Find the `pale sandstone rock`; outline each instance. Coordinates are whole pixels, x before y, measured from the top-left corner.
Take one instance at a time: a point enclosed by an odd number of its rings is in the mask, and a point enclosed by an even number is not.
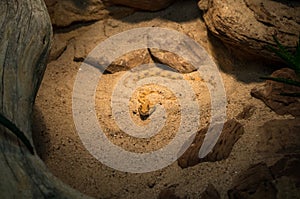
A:
[[[135,8],[144,10],[155,11],[163,9],[169,6],[175,0],[105,0],[118,5],[124,5],[126,6]]]
[[[243,54],[255,54],[270,59],[277,59],[273,54],[264,47],[267,45],[271,45],[275,46],[272,36],[276,35],[279,41],[292,50],[295,50],[295,44],[297,43],[300,29],[300,1],[291,1],[257,0],[201,0],[198,4],[199,8],[203,11],[204,15],[203,17],[208,28],[212,33],[233,48],[237,47],[243,50]]]
[[[190,73],[196,70],[193,66],[182,58],[175,54],[170,52],[165,51],[158,49],[152,49],[150,50],[152,55],[150,55],[148,50],[144,49],[140,50],[137,50],[126,54],[122,56],[117,59],[107,68],[107,72],[112,73],[118,72],[121,71],[126,71],[135,67],[152,62],[166,65],[181,73]]]
[[[122,56],[115,60],[112,64],[108,66],[107,71],[107,72],[112,73],[118,72],[121,71],[126,71],[138,66],[149,63],[150,61],[150,56],[145,48],[142,50],[137,50],[126,54]]]
[[[188,62],[181,57],[171,52],[169,52],[159,49],[152,49],[150,50],[153,57],[152,58],[154,62],[166,65],[172,68],[181,73],[190,73],[196,70],[196,68]]]
[[[78,0],[66,0],[62,1],[54,0],[44,0],[47,6],[49,14],[51,18],[51,21],[54,26],[67,26],[75,22],[83,22],[94,21],[102,19],[108,16],[108,11],[104,9],[105,7],[103,3],[101,1],[97,0],[82,1]]]

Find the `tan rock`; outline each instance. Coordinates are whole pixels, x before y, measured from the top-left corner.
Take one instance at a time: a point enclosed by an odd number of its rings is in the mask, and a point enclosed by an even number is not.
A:
[[[242,55],[247,54],[255,54],[274,61],[274,54],[268,51],[264,46],[269,45],[276,46],[272,37],[275,34],[280,42],[292,50],[295,50],[295,45],[298,40],[300,25],[299,23],[300,19],[300,7],[298,1],[287,1],[259,0],[201,0],[198,4],[199,8],[204,12],[204,19],[207,26],[212,33],[223,41],[231,46],[233,50],[237,48],[236,52],[242,49],[243,53],[239,52]]]
[[[175,193],[175,187],[171,187],[173,186],[166,188],[162,190],[161,191],[159,194],[158,199],[180,199],[180,197],[178,197]]]
[[[198,154],[208,128],[201,129],[197,134],[193,142],[189,148],[186,151],[178,160],[178,164],[181,168],[185,168],[190,167],[202,162],[213,162],[223,160],[229,157],[231,151],[234,145],[244,132],[243,126],[239,123],[233,119],[231,119],[224,124],[223,130],[217,142],[212,151],[205,158],[201,159],[199,159]]]
[[[169,6],[174,0],[137,0],[105,0],[118,5],[124,5],[126,6],[135,8],[144,10],[155,11],[163,9]]]
[[[121,71],[126,71],[138,66],[149,63],[150,61],[150,56],[145,48],[144,50],[138,50],[125,54],[117,59],[111,64],[110,64],[106,70],[107,72],[112,73],[118,72]]]
[[[244,107],[242,112],[241,112],[237,115],[236,119],[240,120],[242,119],[246,120],[244,119],[249,119],[254,113],[256,109],[256,107],[252,105],[248,105]]]
[[[47,6],[49,14],[50,14],[52,25],[62,27],[67,26],[75,22],[85,22],[99,20],[104,18],[108,16],[108,11],[104,9],[105,7],[103,3],[101,1],[97,0],[82,1],[78,0],[66,0],[62,1],[54,0],[44,0]]]
[[[265,198],[271,199],[284,198],[299,198],[300,194],[299,188],[296,188],[300,181],[299,174],[300,158],[299,154],[290,154],[292,155],[287,155],[277,161],[276,163],[269,167],[264,163],[259,163],[250,167],[246,170],[241,173],[234,179],[233,183],[233,187],[228,192],[229,199],[235,199],[237,198],[242,199]]]
[[[152,55],[155,63],[160,63],[168,66],[172,68],[181,73],[189,73],[195,71],[196,69],[195,67],[185,60],[177,55],[171,52],[166,51],[159,49],[150,49],[150,51]]]
[[[184,59],[173,53],[162,50],[156,49],[152,49],[150,50],[151,54],[152,55],[150,55],[148,50],[144,49],[142,50],[137,50],[123,55],[116,60],[107,68],[107,72],[112,73],[118,72],[121,71],[125,71],[141,65],[150,63],[151,62],[163,64],[172,68],[181,73],[188,73],[192,72],[196,70],[193,66],[184,60]]]
[[[67,47],[67,41],[60,39],[59,36],[55,35],[54,35],[51,48],[50,54],[48,60],[48,62],[50,62],[59,58],[62,53],[64,52]]]
[[[286,114],[290,114],[294,116],[300,116],[300,99],[296,97],[283,96],[281,93],[300,93],[300,87],[290,85],[269,80],[268,80],[261,86],[257,86],[251,90],[251,95],[261,100],[274,111],[278,114],[282,115]],[[290,79],[300,81],[299,79],[293,70],[288,68],[283,68],[276,71],[270,76],[274,77]]]
[[[203,193],[201,194],[200,198],[203,199],[219,199],[221,198],[219,193],[216,189],[212,184],[209,184]]]
[[[300,119],[294,119],[290,120],[272,120],[264,124],[264,125],[259,128],[258,133],[259,137],[259,141],[257,144],[257,150],[261,153],[271,154],[278,153],[285,153],[297,151],[300,151],[300,136],[299,132],[300,126]]]
[[[233,184],[233,188],[228,191],[228,195],[230,199],[234,199],[237,198],[241,199],[260,198],[276,199],[277,190],[272,182],[273,178],[271,173],[269,169],[265,163],[260,163],[255,165],[254,165],[249,168],[245,171],[240,174],[236,179],[235,177]]]

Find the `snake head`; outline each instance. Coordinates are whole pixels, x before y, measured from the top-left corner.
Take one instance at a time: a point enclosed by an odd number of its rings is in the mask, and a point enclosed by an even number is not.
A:
[[[139,114],[141,119],[144,120],[146,120],[150,115],[150,111],[149,113],[150,107],[149,103],[141,103],[138,109]]]

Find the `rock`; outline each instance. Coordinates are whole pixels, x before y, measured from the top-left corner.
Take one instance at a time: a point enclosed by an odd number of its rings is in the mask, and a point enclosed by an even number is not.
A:
[[[248,105],[244,107],[242,112],[237,115],[236,119],[240,120],[244,119],[242,120],[248,119],[253,115],[256,109],[256,107],[252,105]]]
[[[60,56],[65,50],[67,47],[67,41],[60,39],[58,35],[54,35],[51,48],[50,54],[48,60],[48,62],[50,62],[54,60],[57,60]]]
[[[82,1],[78,0],[67,0],[63,1],[53,0],[45,0],[51,20],[52,24],[56,26],[62,27],[67,26],[75,22],[85,22],[99,20],[104,18],[108,15],[108,11],[104,9],[105,7],[101,1],[97,0]]]
[[[79,41],[71,40],[69,46],[74,48],[74,54],[73,61],[78,62],[83,62],[84,60],[87,56],[89,52],[88,53],[88,48],[87,44],[83,41]]]
[[[180,199],[180,197],[178,197],[175,193],[175,187],[172,187],[171,185],[171,187],[163,189],[159,194],[158,199]]]
[[[197,134],[192,144],[178,160],[178,164],[181,168],[185,168],[190,167],[202,162],[213,162],[223,160],[229,157],[231,151],[234,145],[244,132],[243,126],[239,123],[233,119],[231,119],[224,124],[223,130],[217,142],[212,151],[205,158],[201,159],[199,159],[198,154],[208,128],[208,127],[205,128],[200,130]]]
[[[260,163],[255,165],[250,167],[250,168],[243,172],[235,179],[234,180],[233,184],[234,184],[233,188],[228,191],[228,195],[230,199],[240,199],[261,198],[276,199],[277,190],[272,182],[273,178],[271,173],[269,169],[265,163]]]
[[[204,13],[203,17],[208,28],[212,33],[230,46],[234,50],[237,46],[239,50],[243,50],[243,54],[247,53],[265,57],[271,60],[275,58],[274,54],[267,50],[264,46],[269,45],[276,46],[272,37],[275,34],[279,41],[292,50],[294,50],[298,39],[300,27],[300,1],[266,0],[201,0],[198,4],[198,6]]]
[[[141,49],[143,50],[138,50],[127,53],[118,58],[114,61],[107,67],[106,72],[111,73],[113,73],[121,71],[127,71],[135,67],[150,63],[150,56],[147,50],[145,49]]]
[[[181,73],[190,73],[197,70],[196,69],[196,68],[182,58],[175,54],[171,52],[169,52],[159,49],[150,49],[150,52],[152,56],[152,60],[156,63],[158,63],[166,65],[172,68]]]
[[[300,169],[299,171],[300,165],[300,153],[296,154],[287,155],[285,156],[270,167],[272,174],[275,178],[279,178],[283,176],[287,176],[292,178],[296,180],[298,184],[299,182],[300,184]]]
[[[212,184],[209,184],[204,192],[200,195],[200,199],[219,199],[221,198],[219,193],[216,189]]]
[[[0,94],[1,106],[0,110],[1,117],[0,132],[0,176],[1,180],[0,187],[0,198],[83,198],[90,198],[82,194],[65,184],[53,175],[42,160],[37,156],[32,148],[32,126],[34,126],[32,120],[34,102],[46,68],[46,63],[51,46],[52,30],[51,22],[45,5],[42,0],[29,1],[19,0],[1,0],[0,11],[0,24],[1,28],[0,47],[0,52],[1,90]]]
[[[299,170],[300,164],[300,136],[299,132],[300,126],[300,119],[294,119],[292,120],[274,120],[266,122],[263,126],[259,128],[257,134],[259,135],[257,147],[259,154],[265,153],[264,157],[274,157],[274,153],[279,155],[280,159],[270,166],[268,166],[262,162],[253,166],[252,166],[235,178],[233,182],[233,187],[228,192],[229,199],[268,198],[299,198],[300,194],[299,188],[300,180],[300,174]]]
[[[169,6],[175,0],[151,0],[153,1],[147,0],[105,0],[118,5],[124,5],[126,6],[135,8],[143,10],[154,11],[160,10],[165,8]]]
[[[299,184],[299,180],[298,182],[296,182],[292,179],[284,176],[278,179],[276,179],[277,197],[279,199],[281,199],[300,198]]]
[[[290,120],[272,120],[267,122],[262,126],[258,130],[259,140],[257,144],[257,148],[258,152],[263,153],[269,154],[280,153],[284,154],[289,153],[293,153],[297,152],[300,153],[300,136],[299,132],[300,126],[300,119],[292,119]]]
[[[273,165],[270,168],[272,174],[276,180],[276,187],[278,191],[277,198],[300,198],[299,183],[300,185],[300,153],[296,154],[293,154],[284,156],[283,158],[279,160]]]
[[[105,65],[109,64],[110,65],[106,68],[105,73],[107,73],[111,74],[122,71],[127,71],[135,67],[150,63],[150,56],[147,51],[146,49],[132,51],[121,56],[116,59],[111,64],[107,63],[104,61],[97,58],[89,57],[85,57],[88,53],[86,44],[82,42],[78,42],[73,44],[74,48],[74,54],[73,61],[80,62],[84,62],[96,67],[103,69],[103,65]]]
[[[298,87],[286,84],[268,80],[261,86],[256,87],[251,90],[251,95],[261,100],[274,111],[278,114],[282,115],[286,114],[290,114],[294,116],[300,116],[300,99],[296,97],[291,97],[280,95],[280,93],[300,93],[300,87]],[[300,80],[292,69],[287,68],[283,68],[276,71],[270,76],[296,80],[300,82]]]
[[[121,71],[126,71],[135,67],[152,62],[166,65],[172,68],[181,73],[188,73],[192,72],[196,70],[193,66],[177,55],[173,53],[164,51],[163,50],[153,49],[150,50],[151,55],[150,55],[148,50],[144,49],[140,50],[133,51],[123,55],[110,64],[106,70],[106,72],[111,73],[113,73]],[[85,59],[81,56],[76,56],[76,54],[80,55],[80,53],[84,52],[84,49],[78,50],[79,53],[76,53],[76,48],[75,50],[75,55],[74,59],[79,60],[78,57],[81,57],[80,61],[81,60]]]
[[[269,167],[264,163],[259,163],[249,168],[245,171],[241,173],[238,177],[234,179],[233,188],[228,191],[228,195],[230,199],[241,199],[264,198],[299,198],[300,196],[299,184],[300,180],[299,170],[300,162],[300,157],[299,153],[297,154],[287,155],[277,161],[276,163]]]

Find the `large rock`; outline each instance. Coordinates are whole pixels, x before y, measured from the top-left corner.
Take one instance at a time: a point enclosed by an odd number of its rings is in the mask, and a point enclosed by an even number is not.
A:
[[[259,140],[257,144],[257,148],[258,152],[268,154],[274,154],[274,153],[278,154],[295,153],[295,152],[300,153],[300,135],[299,131],[300,127],[300,119],[293,119],[289,120],[272,120],[267,122],[262,126],[258,130]]]
[[[175,194],[175,188],[177,187],[173,186],[171,186],[162,190],[161,191],[159,194],[157,199],[180,199],[180,197]]]
[[[245,171],[244,171],[236,178],[234,180],[233,185],[234,183],[233,188],[228,191],[228,195],[230,199],[244,199],[261,198],[276,199],[277,191],[273,182],[273,177],[270,170],[265,163],[260,163],[255,165],[254,165],[249,168]]]
[[[0,0],[0,24],[1,28],[0,45],[0,77],[1,81],[0,88],[0,112],[1,116],[0,133],[0,198],[89,198],[84,195],[64,184],[51,174],[44,163],[31,149],[30,145],[32,138],[32,109],[36,95],[46,67],[46,62],[51,44],[52,30],[50,19],[45,4],[42,0],[16,0],[12,2],[11,0]],[[10,125],[1,117],[4,116],[15,125]],[[17,129],[22,132],[17,134]],[[27,148],[23,145],[26,144]]]
[[[285,114],[290,114],[299,118],[300,114],[300,101],[298,97],[283,96],[282,93],[300,93],[300,87],[290,85],[269,80],[267,80],[264,84],[256,87],[251,90],[251,95],[261,100],[274,111],[278,114],[282,115]],[[271,75],[273,77],[289,79],[300,81],[300,80],[292,69],[287,68],[283,68],[276,71]]]
[[[173,2],[176,0],[105,0],[113,3],[115,4],[122,5],[123,5],[135,8],[144,10],[155,11],[163,9],[167,7]]]
[[[300,164],[300,150],[299,119],[295,119],[293,120],[272,120],[267,122],[259,128],[257,134],[259,135],[258,140],[259,140],[256,147],[258,152],[263,155],[264,158],[269,158],[273,159],[276,155],[281,158],[270,166],[263,162],[251,166],[246,170],[241,172],[238,176],[234,178],[232,188],[227,192],[230,199],[275,198],[300,198],[300,192],[299,190],[300,176],[299,168]]]
[[[86,1],[78,0],[65,0],[61,1],[57,0],[44,0],[47,6],[48,11],[51,18],[52,25],[59,27],[63,27],[68,26],[74,23],[91,22],[99,20],[108,18],[109,16],[113,16],[117,18],[120,17],[126,16],[129,14],[133,13],[133,9],[129,8],[119,7],[111,7],[109,3],[104,3],[104,1],[98,0],[90,0]]]
[[[249,53],[264,56],[267,58],[274,59],[274,54],[270,53],[265,47],[267,45],[271,45],[275,46],[272,36],[276,35],[280,42],[289,48],[294,49],[298,39],[300,27],[300,1],[260,0],[201,0],[198,4],[199,8],[204,12],[204,19],[207,26],[212,33],[226,43],[244,50]]]
[[[219,193],[217,189],[215,188],[213,184],[208,184],[208,185],[204,192],[202,194],[201,192],[200,199],[219,199],[221,198]]]
[[[91,0],[87,1],[79,0],[65,0],[61,1],[57,0],[44,0],[47,6],[51,19],[53,26],[63,27],[68,26],[73,23],[84,22],[90,22],[105,19],[111,16],[118,18],[126,16],[134,12],[134,8],[151,11],[161,10],[169,6],[175,0],[153,0],[155,1],[145,0],[140,1],[136,0]],[[120,5],[124,5],[129,7],[116,7],[112,6],[113,4]]]
[[[250,167],[246,170],[241,173],[238,177],[234,179],[233,184],[233,188],[228,191],[228,195],[230,199],[244,199],[265,198],[269,199],[290,198],[299,198],[300,196],[299,186],[300,178],[299,174],[300,158],[299,154],[295,155],[289,155],[285,156],[269,167],[264,163],[259,163]]]
[[[75,22],[85,22],[99,20],[104,18],[108,15],[108,11],[104,9],[105,7],[101,1],[97,0],[82,1],[80,0],[66,0],[62,1],[54,0],[44,0],[47,6],[49,14],[50,14],[52,24],[56,26],[67,26]]]

